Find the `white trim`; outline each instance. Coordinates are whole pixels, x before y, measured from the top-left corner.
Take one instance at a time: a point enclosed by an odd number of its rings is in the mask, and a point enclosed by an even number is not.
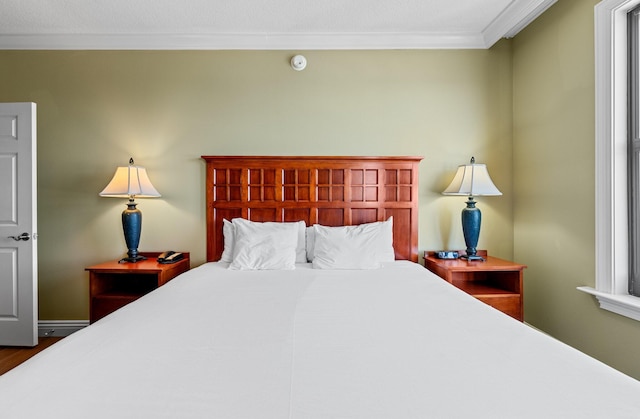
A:
[[[558,1],[556,0],[526,0],[528,1],[512,2],[483,32],[486,47],[488,48],[503,37],[508,38],[512,38],[544,12],[550,7]]]
[[[45,320],[40,320],[38,323],[38,337],[51,336],[58,336],[62,337],[67,336],[89,325],[89,320],[55,320],[51,321]]]
[[[618,295],[601,292],[589,287],[578,287],[578,289],[595,296],[599,303],[601,308],[635,320],[640,321],[640,298],[629,295]]]
[[[157,33],[153,34],[77,33],[25,34],[4,34],[0,36],[0,50],[32,50],[36,49],[53,50],[225,50],[336,50],[353,49],[358,50],[381,49],[488,49],[502,37],[512,37],[558,0],[515,0],[481,32],[421,33],[386,33],[382,32],[360,33],[248,33],[168,34]]]
[[[636,320],[640,320],[640,298],[629,295],[627,290],[628,278],[627,166],[627,12],[640,4],[640,0],[604,0],[595,6],[595,60],[596,140],[595,197],[596,229],[595,233],[596,269],[595,289],[590,287],[578,287],[579,290],[596,296],[602,308]]]
[[[15,35],[0,35],[0,50],[25,50],[42,49],[65,50],[108,50],[112,49],[121,50],[297,50],[390,49],[476,49],[487,48],[482,35],[470,33],[435,34],[425,33],[406,34],[368,33],[342,34],[277,34],[271,33],[257,34],[205,34],[199,35],[179,34],[61,34]]]

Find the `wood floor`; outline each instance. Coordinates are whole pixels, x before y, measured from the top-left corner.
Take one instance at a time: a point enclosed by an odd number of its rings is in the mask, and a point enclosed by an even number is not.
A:
[[[32,348],[16,347],[0,346],[0,375],[5,373],[53,344],[62,339],[62,337],[40,337],[38,346]]]

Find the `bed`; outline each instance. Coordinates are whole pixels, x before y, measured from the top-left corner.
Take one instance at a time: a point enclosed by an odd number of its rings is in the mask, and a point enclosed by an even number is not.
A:
[[[291,157],[206,157],[207,262],[183,274],[162,287],[63,340],[0,378],[0,417],[7,418],[457,418],[637,417],[640,413],[639,382],[531,328],[465,294],[417,264],[418,158]],[[231,270],[238,253],[225,262],[225,220],[236,220],[235,247],[244,240],[243,229],[261,229],[273,222],[295,226],[298,237],[300,220],[317,234],[315,256],[321,259],[327,242],[322,234],[346,231],[383,231],[392,236],[392,252],[375,266],[359,269],[329,269],[299,260],[296,246],[293,269]],[[288,247],[290,233],[272,240]],[[308,234],[304,235],[304,252],[309,251]]]

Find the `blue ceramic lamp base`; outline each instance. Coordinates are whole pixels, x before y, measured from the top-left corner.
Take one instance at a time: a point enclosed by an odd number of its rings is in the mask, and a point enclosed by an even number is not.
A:
[[[473,196],[469,196],[469,200],[466,202],[467,206],[463,209],[461,219],[462,217],[462,224],[466,247],[466,254],[459,257],[471,261],[486,261],[483,257],[477,255],[477,245],[479,237],[481,222],[481,213],[479,209],[475,207],[476,202],[473,200]]]
[[[142,220],[141,211],[136,208],[137,203],[131,198],[127,204],[127,209],[124,210],[122,214],[122,222],[125,239],[128,248],[127,257],[120,260],[120,263],[128,262],[132,262],[134,263],[142,260],[146,260],[146,257],[138,254],[138,249],[141,233],[141,224]]]

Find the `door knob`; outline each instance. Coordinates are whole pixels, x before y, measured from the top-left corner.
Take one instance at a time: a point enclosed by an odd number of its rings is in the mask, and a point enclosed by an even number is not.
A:
[[[10,238],[16,241],[28,241],[30,238],[30,236],[26,231],[19,236],[8,236],[8,238]]]

